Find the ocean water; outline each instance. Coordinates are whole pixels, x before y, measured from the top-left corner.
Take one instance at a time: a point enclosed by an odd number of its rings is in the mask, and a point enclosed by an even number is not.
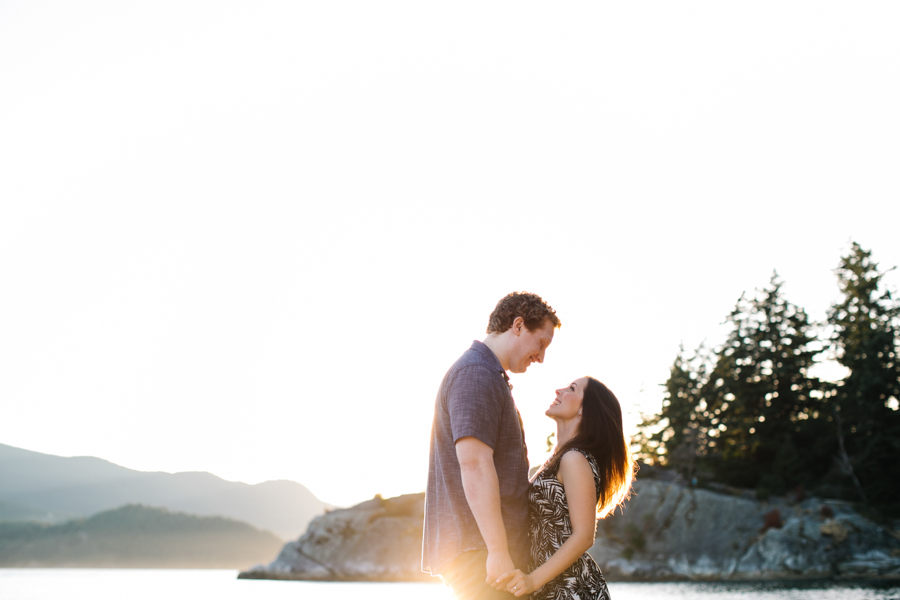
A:
[[[400,583],[333,583],[236,580],[237,571],[219,570],[60,569],[0,569],[0,600],[288,600],[452,600],[448,588],[438,584]],[[613,600],[670,600],[674,599],[731,600],[900,600],[900,581],[888,583],[861,583],[805,582],[801,584],[788,584],[775,582],[755,583],[611,583],[609,587]]]

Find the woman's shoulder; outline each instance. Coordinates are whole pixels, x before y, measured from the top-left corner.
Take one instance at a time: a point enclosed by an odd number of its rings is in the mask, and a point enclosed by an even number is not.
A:
[[[579,448],[572,448],[565,453],[561,458],[560,463],[560,467],[565,462],[573,467],[586,472],[585,467],[586,465],[596,480],[599,475],[599,465],[595,457],[589,452]]]
[[[545,478],[549,477],[558,479],[560,475],[559,471],[565,463],[567,466],[565,470],[573,469],[582,470],[586,463],[596,478],[598,471],[598,466],[595,458],[587,451],[577,448],[569,448],[560,456],[551,456],[531,478],[532,483]]]
[[[596,461],[589,453],[577,448],[573,448],[566,451],[560,458],[558,466],[559,473],[558,476],[566,477],[566,473],[580,473],[586,476],[591,475],[596,476]]]
[[[569,456],[568,460],[573,461],[582,462],[580,457],[584,457],[592,467],[597,462],[594,456],[589,452],[581,448],[573,447],[566,451],[561,460],[566,460]]]

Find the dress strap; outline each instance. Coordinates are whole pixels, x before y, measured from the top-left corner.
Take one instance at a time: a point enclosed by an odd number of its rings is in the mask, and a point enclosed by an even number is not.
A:
[[[556,476],[563,456],[556,457],[555,455],[549,458],[541,469],[540,472],[555,476]],[[579,448],[574,447],[568,449],[563,455],[573,451],[579,452],[586,457],[595,475],[596,480],[598,470],[596,465],[596,461],[592,455],[586,451]],[[547,467],[550,462],[556,463]]]

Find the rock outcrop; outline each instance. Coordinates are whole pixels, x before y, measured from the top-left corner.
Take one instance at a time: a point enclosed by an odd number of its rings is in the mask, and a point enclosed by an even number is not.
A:
[[[286,544],[275,561],[267,565],[259,565],[239,574],[240,579],[279,579],[333,581],[437,581],[420,570],[424,511],[424,494],[412,494],[386,499],[377,497],[348,509],[333,510],[313,520],[304,534],[297,540]]]
[[[635,495],[628,503],[624,512],[599,522],[596,543],[589,551],[611,580],[741,580],[808,578],[900,578],[900,540],[897,532],[866,519],[846,503],[815,498],[792,504],[784,500],[764,502],[653,480],[642,480],[635,483]]]
[[[782,499],[762,503],[746,493],[729,494],[694,488],[668,481],[645,479],[635,482],[635,493],[624,510],[598,523],[596,542],[590,552],[611,581],[670,580],[744,580],[810,578],[900,578],[900,534],[895,527],[885,527],[861,516],[847,503],[812,498],[795,504]],[[349,509],[335,510],[315,519],[301,538],[286,545],[276,560],[268,565],[260,565],[240,574],[240,578],[357,581],[438,581],[419,571],[424,500],[423,493],[388,499],[378,497]]]

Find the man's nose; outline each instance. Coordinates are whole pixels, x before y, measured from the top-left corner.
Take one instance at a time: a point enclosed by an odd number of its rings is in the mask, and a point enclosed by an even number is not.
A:
[[[537,358],[536,362],[541,363],[543,362],[545,351],[543,350],[541,350],[537,357]]]

